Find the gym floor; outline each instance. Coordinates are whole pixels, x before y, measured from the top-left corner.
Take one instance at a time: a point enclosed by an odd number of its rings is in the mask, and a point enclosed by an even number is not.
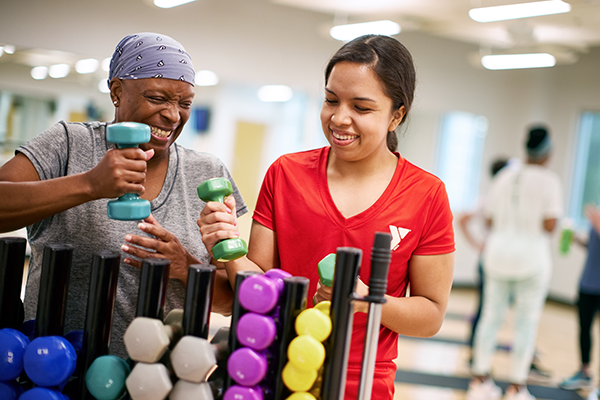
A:
[[[395,400],[462,400],[466,398],[465,393],[470,378],[469,361],[470,353],[468,343],[471,326],[470,320],[476,308],[477,300],[476,292],[469,288],[454,288],[451,293],[447,314],[443,326],[438,334],[428,339],[400,337]],[[537,344],[538,365],[551,373],[551,379],[531,382],[528,387],[531,393],[539,400],[578,400],[587,398],[588,391],[568,391],[558,388],[558,384],[565,378],[570,376],[579,368],[578,332],[577,311],[575,306],[561,304],[548,300],[543,314],[539,329]],[[505,388],[510,366],[510,353],[506,350],[511,346],[512,334],[512,312],[508,311],[504,325],[499,334],[498,349],[493,362],[493,370],[494,378],[500,386]],[[213,313],[211,317],[211,332],[215,332],[220,326],[229,325],[229,319]],[[592,371],[599,371],[598,356],[599,350],[595,340],[592,350]],[[600,337],[597,322],[594,326],[593,339]]]

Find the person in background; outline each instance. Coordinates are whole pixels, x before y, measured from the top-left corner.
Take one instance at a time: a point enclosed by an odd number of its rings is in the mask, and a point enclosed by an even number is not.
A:
[[[484,290],[483,279],[482,256],[485,241],[488,231],[483,214],[485,199],[481,198],[476,207],[475,211],[463,213],[459,218],[459,226],[465,237],[471,246],[479,252],[477,271],[477,284],[476,286],[478,297],[476,312],[472,319],[471,334],[469,341],[470,351],[471,349],[469,364],[472,365],[473,357],[473,345],[476,328],[480,318],[483,302]],[[533,361],[531,365],[528,377],[528,382],[545,381],[551,379],[551,373],[539,366],[539,361],[536,352]],[[521,163],[520,159],[514,158],[498,158],[490,165],[490,175],[492,179],[500,170],[506,166],[512,168],[519,168]],[[473,231],[476,231],[475,235]]]
[[[590,353],[592,345],[591,334],[592,324],[595,316],[600,307],[600,238],[598,232],[600,232],[600,209],[594,205],[587,205],[584,212],[591,225],[587,242],[575,236],[574,241],[586,247],[588,252],[585,264],[579,283],[579,292],[577,304],[579,317],[579,343],[581,367],[574,375],[560,383],[561,388],[569,390],[576,390],[592,386],[592,375],[590,369]],[[590,392],[588,399],[593,400],[600,398],[598,388]]]
[[[127,354],[122,339],[124,331],[134,318],[139,284],[141,260],[150,257],[168,258],[171,262],[165,305],[165,313],[174,308],[183,308],[189,264],[210,263],[210,257],[202,242],[196,225],[197,211],[205,205],[197,196],[196,188],[203,180],[222,176],[232,180],[224,164],[214,156],[184,148],[175,143],[190,116],[194,94],[194,71],[190,57],[181,44],[168,36],[156,33],[140,33],[126,36],[119,42],[111,59],[108,82],[115,113],[113,122],[72,123],[61,121],[17,149],[15,156],[0,168],[0,232],[12,231],[27,226],[28,238],[32,251],[25,297],[25,315],[27,319],[35,318],[44,245],[57,242],[70,244],[74,247],[65,325],[65,331],[83,329],[92,257],[98,251],[123,251],[122,255],[114,313],[110,353],[126,358]],[[151,201],[151,215],[145,221],[116,221],[107,217],[107,201],[129,192]],[[138,148],[116,148],[115,144],[106,142],[107,125],[126,121],[150,125],[152,139]],[[213,302],[213,312],[230,313],[233,296],[226,275],[218,273]],[[248,211],[234,184],[237,216]]]
[[[519,168],[505,168],[494,178],[487,194],[484,214],[490,227],[490,233],[486,241],[483,254],[483,266],[485,293],[482,314],[475,334],[472,372],[474,376],[467,391],[467,400],[499,399],[503,392],[493,381],[490,375],[492,360],[497,345],[497,334],[503,322],[505,314],[513,298],[515,309],[515,332],[511,352],[512,360],[509,378],[511,383],[505,394],[505,400],[531,400],[535,398],[527,391],[526,382],[534,354],[538,325],[548,292],[552,266],[551,258],[550,235],[563,211],[561,182],[557,174],[545,167],[549,160],[552,144],[547,128],[536,125],[529,130],[526,143],[527,161]]]
[[[396,128],[405,121],[414,97],[415,71],[410,53],[398,40],[387,36],[365,35],[343,45],[328,62],[325,73],[324,101],[321,108],[321,125],[330,146],[282,156],[269,167],[263,182],[254,214],[247,256],[225,264],[233,287],[237,271],[247,270],[266,271],[275,267],[310,279],[308,302],[330,300],[331,289],[319,284],[317,263],[340,246],[362,249],[362,260],[369,260],[375,232],[391,232],[397,239],[392,242],[392,255],[388,278],[386,301],[383,307],[372,394],[372,399],[393,400],[398,348],[398,334],[428,337],[438,332],[444,319],[452,282],[454,261],[454,239],[451,213],[445,188],[440,179],[410,163],[397,152]],[[235,201],[229,198],[226,203],[208,202],[197,222],[209,252],[217,241],[239,236],[234,217]],[[356,303],[345,391],[345,399],[357,398],[368,305]],[[368,295],[369,268],[361,268],[356,290],[359,295]],[[410,295],[406,297],[409,283]]]

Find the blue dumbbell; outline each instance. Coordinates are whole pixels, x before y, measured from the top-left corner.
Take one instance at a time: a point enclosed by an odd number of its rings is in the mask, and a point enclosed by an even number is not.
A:
[[[107,125],[107,141],[114,143],[120,148],[137,147],[139,144],[146,143],[151,139],[150,129],[148,125],[132,122],[124,122]],[[148,217],[151,211],[150,202],[141,198],[135,193],[127,193],[116,200],[108,202],[107,210],[109,218],[117,220],[140,220]]]
[[[65,396],[59,391],[54,389],[37,387],[31,389],[24,392],[19,398],[19,400],[66,400]]]
[[[22,333],[14,329],[8,328],[0,329],[0,381],[5,382],[13,380],[20,376],[24,367],[24,355],[28,346],[30,343],[29,339]]]
[[[57,336],[43,336],[35,339],[30,343],[25,352],[24,359],[24,368],[27,375],[32,382],[41,387],[53,387],[62,385],[71,377],[76,367],[77,359],[75,350],[71,344],[67,339]]]
[[[0,399],[5,400],[17,400],[24,391],[17,381],[9,381],[7,382],[0,382]]]

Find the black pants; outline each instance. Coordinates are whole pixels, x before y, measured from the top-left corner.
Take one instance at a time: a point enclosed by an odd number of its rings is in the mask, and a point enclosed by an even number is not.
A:
[[[590,363],[591,339],[591,329],[596,312],[600,307],[600,295],[591,295],[579,292],[578,307],[580,327],[580,338],[579,336],[581,360],[582,364],[586,365]]]

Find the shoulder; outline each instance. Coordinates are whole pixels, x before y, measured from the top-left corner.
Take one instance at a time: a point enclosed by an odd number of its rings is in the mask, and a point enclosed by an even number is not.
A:
[[[279,157],[273,164],[284,167],[288,167],[295,168],[293,167],[311,166],[318,162],[319,159],[322,154],[327,151],[327,148],[320,148],[316,149],[293,153],[285,154]]]
[[[443,181],[438,176],[419,167],[404,158],[400,158],[399,163],[399,167],[402,168],[402,174],[400,178],[403,181],[404,185],[422,192],[428,192],[437,191],[441,189],[445,191],[445,187]]]

